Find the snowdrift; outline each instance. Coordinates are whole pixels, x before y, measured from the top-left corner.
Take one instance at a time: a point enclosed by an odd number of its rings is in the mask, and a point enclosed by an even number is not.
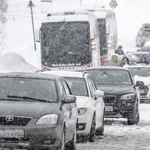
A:
[[[39,69],[37,69],[37,68],[30,64],[26,62],[24,58],[20,55],[12,52],[7,52],[9,53],[4,54],[6,55],[0,56],[0,72],[34,72]]]

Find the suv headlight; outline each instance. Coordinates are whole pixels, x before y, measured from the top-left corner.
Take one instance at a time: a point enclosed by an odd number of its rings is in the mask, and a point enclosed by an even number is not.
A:
[[[123,100],[134,100],[135,96],[135,94],[125,94],[127,95],[122,95],[120,99]]]
[[[78,110],[78,114],[79,116],[83,115],[87,112],[87,108],[79,108]]]
[[[36,123],[36,124],[43,125],[56,125],[58,121],[58,115],[56,114],[48,114],[50,115],[45,115],[40,118]]]

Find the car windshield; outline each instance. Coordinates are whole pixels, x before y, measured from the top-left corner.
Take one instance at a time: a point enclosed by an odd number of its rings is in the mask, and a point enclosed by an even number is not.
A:
[[[0,99],[6,99],[13,98],[27,100],[28,97],[31,100],[36,101],[40,100],[53,102],[57,101],[57,97],[55,84],[54,80],[50,80],[25,78],[0,78]]]
[[[145,31],[143,30],[142,32],[142,36],[147,37],[149,37],[150,35],[150,31]]]
[[[139,62],[140,60],[141,55],[143,55],[143,53],[137,54],[136,54],[136,53],[132,55],[135,55],[138,59]],[[150,56],[147,52],[147,54],[144,54],[146,58],[146,60],[150,61]],[[128,57],[128,53],[126,56]],[[129,55],[131,55],[130,53]]]
[[[132,82],[129,74],[128,71],[124,70],[117,70],[99,69],[99,70],[97,69],[95,70],[87,70],[87,72],[91,75],[94,80],[97,86],[98,85],[132,85]]]
[[[133,76],[137,75],[138,76],[145,77],[149,77],[150,75],[150,67],[128,67],[128,71],[129,69],[132,75]]]
[[[69,86],[73,95],[80,96],[88,96],[88,95],[85,79],[83,78],[77,78],[69,77],[65,77],[65,79],[66,79]]]

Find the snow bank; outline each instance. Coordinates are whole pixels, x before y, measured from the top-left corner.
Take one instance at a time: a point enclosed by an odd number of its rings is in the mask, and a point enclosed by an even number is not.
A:
[[[20,55],[12,52],[8,52],[8,53],[2,56],[0,56],[0,72],[35,72],[35,71],[39,69],[37,68],[32,65],[27,63],[24,58]]]

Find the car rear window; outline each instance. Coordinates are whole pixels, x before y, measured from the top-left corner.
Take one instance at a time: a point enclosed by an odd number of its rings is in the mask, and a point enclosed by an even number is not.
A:
[[[128,71],[124,70],[114,70],[114,69],[112,70],[108,69],[110,70],[106,69],[97,69],[95,70],[87,70],[87,72],[91,75],[93,79],[97,86],[98,85],[132,85],[132,81]]]
[[[25,78],[0,78],[0,98],[7,98],[9,94],[9,96],[16,96],[27,97],[36,99],[40,99],[42,100],[54,102],[57,101],[57,94],[56,90],[55,81],[54,80],[50,80]]]

